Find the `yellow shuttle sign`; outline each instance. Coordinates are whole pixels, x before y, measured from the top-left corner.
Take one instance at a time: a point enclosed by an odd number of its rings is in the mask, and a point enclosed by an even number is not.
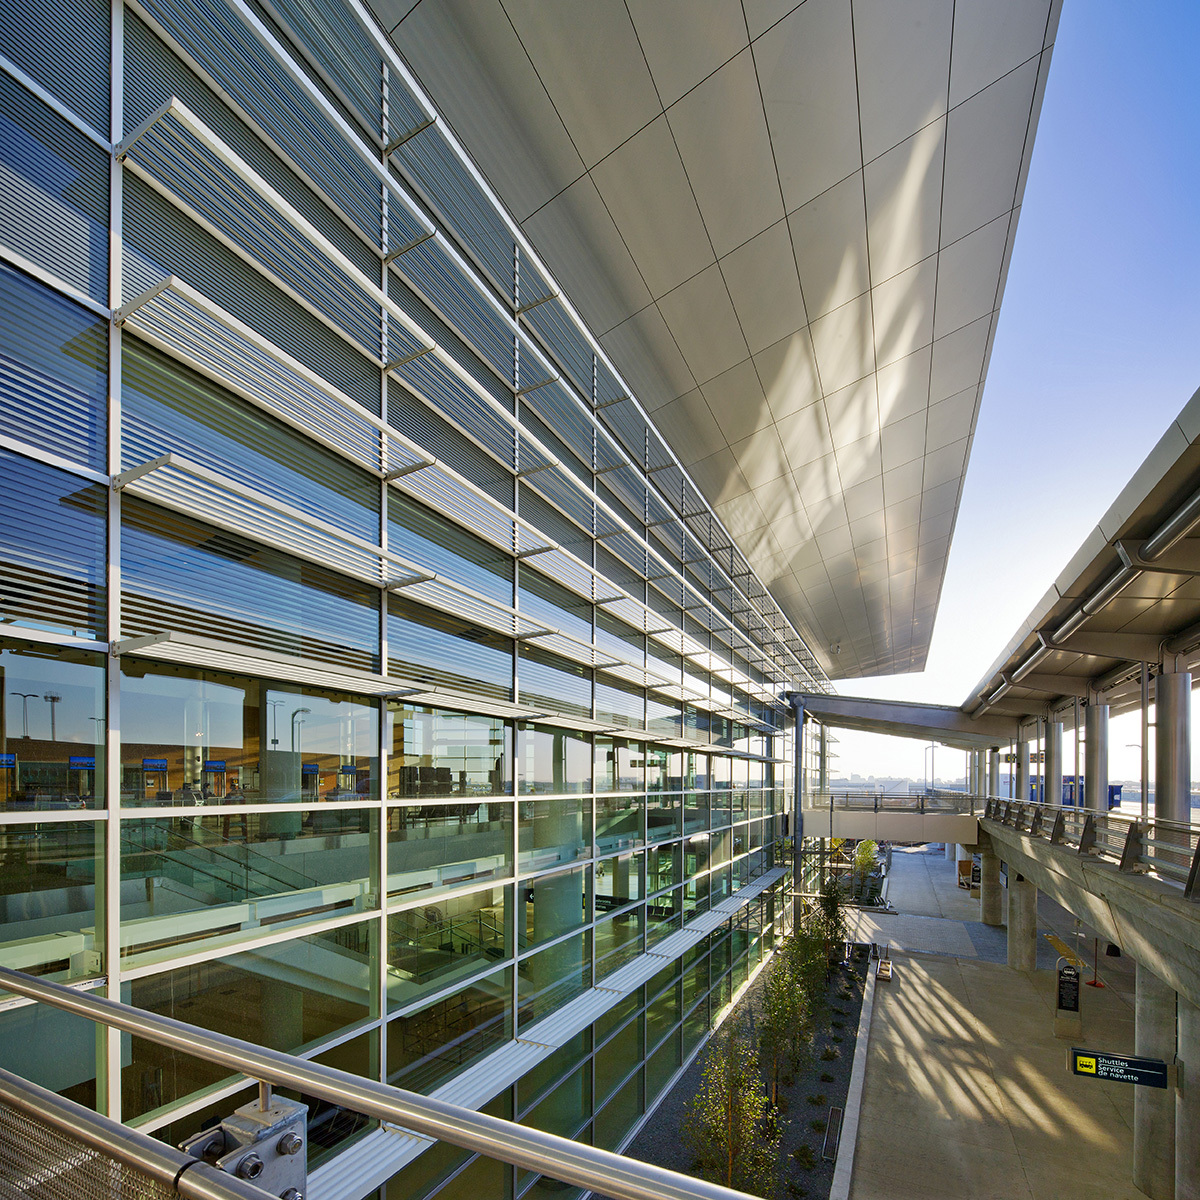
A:
[[[1068,1057],[1068,1064],[1072,1074],[1088,1076],[1094,1078],[1166,1089],[1170,1082],[1170,1069],[1164,1061],[1155,1059],[1109,1054],[1076,1048],[1071,1048]]]

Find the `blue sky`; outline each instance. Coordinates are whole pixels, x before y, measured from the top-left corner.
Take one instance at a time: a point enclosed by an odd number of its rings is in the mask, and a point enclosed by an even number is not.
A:
[[[841,692],[957,704],[962,702],[1200,383],[1200,70],[1194,56],[1200,41],[1200,5],[1188,2],[1130,5],[1104,0],[1066,0],[1060,23],[1010,270],[927,669],[922,675],[845,682]],[[921,744],[839,732],[842,771],[923,775]],[[1112,729],[1112,778],[1137,776],[1137,718]],[[937,770],[961,769],[961,756],[944,751]]]

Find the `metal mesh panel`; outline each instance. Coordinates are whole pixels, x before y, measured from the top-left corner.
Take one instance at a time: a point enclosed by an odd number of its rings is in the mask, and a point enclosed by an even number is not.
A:
[[[48,1125],[6,1106],[0,1105],[0,1198],[6,1200],[169,1200],[176,1195],[169,1185],[147,1176],[96,1151],[81,1146]]]

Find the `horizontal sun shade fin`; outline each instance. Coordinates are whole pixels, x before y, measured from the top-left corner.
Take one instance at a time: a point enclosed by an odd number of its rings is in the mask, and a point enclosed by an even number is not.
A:
[[[379,240],[382,216],[380,178],[348,147],[346,139],[255,33],[224,0],[207,0],[201,5],[188,0],[147,0],[144,7],[200,66],[217,78],[225,77],[231,58],[241,63],[239,100],[251,117],[309,177],[328,182],[333,200],[376,245]]]
[[[430,461],[411,441],[389,430],[377,417],[183,282],[174,278],[163,281],[162,290],[144,303],[133,302],[125,323],[156,345],[356,463],[374,471],[394,471]],[[386,460],[382,458],[381,439],[386,445]]]

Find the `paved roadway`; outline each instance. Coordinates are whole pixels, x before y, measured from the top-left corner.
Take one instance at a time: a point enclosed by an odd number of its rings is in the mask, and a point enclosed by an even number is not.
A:
[[[860,939],[892,944],[894,979],[877,987],[850,1200],[1145,1200],[1132,1183],[1132,1086],[1071,1077],[1064,1067],[1068,1042],[1053,1037],[1055,952],[1040,934],[1051,929],[1092,957],[1091,933],[1058,906],[1041,898],[1037,972],[1013,972],[1005,964],[1005,932],[978,923],[978,902],[957,886],[955,863],[945,861],[940,845],[936,851],[895,849],[888,895],[898,915],[858,914]],[[1123,1053],[1133,1052],[1133,963],[1104,956],[1101,942],[1099,966],[1105,989],[1082,987],[1083,1046]]]

